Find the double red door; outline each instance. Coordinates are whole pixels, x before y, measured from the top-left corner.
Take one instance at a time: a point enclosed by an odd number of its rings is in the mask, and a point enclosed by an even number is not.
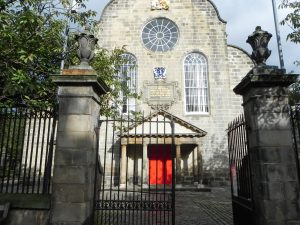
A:
[[[171,149],[171,145],[149,145],[148,147],[149,161],[149,179],[150,185],[161,184],[172,184],[172,166]]]

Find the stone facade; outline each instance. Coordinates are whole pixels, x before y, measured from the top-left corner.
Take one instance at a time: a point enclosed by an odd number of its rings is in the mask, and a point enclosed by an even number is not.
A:
[[[100,19],[98,35],[100,46],[109,49],[125,46],[127,51],[135,56],[137,60],[137,89],[142,98],[137,102],[136,109],[142,111],[147,115],[152,110],[145,99],[145,83],[154,83],[153,68],[158,67],[165,67],[167,71],[165,82],[176,83],[176,98],[167,111],[172,114],[207,132],[206,136],[202,138],[200,148],[203,155],[204,177],[204,182],[211,183],[211,177],[226,177],[228,173],[227,144],[226,128],[229,122],[242,112],[241,97],[235,95],[232,90],[246,73],[253,67],[253,63],[248,54],[239,48],[227,44],[226,33],[226,22],[222,20],[214,4],[208,0],[170,0],[169,9],[151,10],[151,1],[113,0],[104,9]],[[185,109],[185,97],[183,63],[186,55],[193,52],[200,53],[205,56],[208,65],[209,109],[207,114],[186,114]],[[141,33],[145,25],[154,18],[166,18],[172,21],[177,25],[179,32],[178,41],[172,50],[164,52],[155,52],[148,49],[143,45]]]

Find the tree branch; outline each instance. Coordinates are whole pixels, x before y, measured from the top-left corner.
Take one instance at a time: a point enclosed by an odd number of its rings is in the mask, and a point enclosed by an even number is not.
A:
[[[0,12],[1,12],[5,10],[7,6],[17,1],[18,0],[7,0],[6,2],[0,5]]]

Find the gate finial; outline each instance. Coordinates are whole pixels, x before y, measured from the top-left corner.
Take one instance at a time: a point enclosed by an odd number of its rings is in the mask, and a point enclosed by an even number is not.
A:
[[[257,26],[255,30],[252,35],[248,36],[248,38],[246,42],[250,44],[253,50],[251,57],[258,65],[258,66],[262,66],[266,65],[266,61],[269,57],[271,54],[271,50],[268,49],[268,44],[272,36],[273,35],[267,32],[268,31],[263,31],[260,26]]]
[[[82,66],[89,66],[89,62],[94,58],[95,53],[93,52],[94,48],[98,41],[98,40],[95,36],[91,34],[82,33],[80,34],[76,34],[75,38],[78,43],[77,57],[79,58],[81,67]]]

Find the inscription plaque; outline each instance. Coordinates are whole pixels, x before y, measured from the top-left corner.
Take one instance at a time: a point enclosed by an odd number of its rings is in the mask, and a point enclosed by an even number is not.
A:
[[[149,86],[149,95],[150,99],[157,98],[166,98],[168,99],[172,97],[173,93],[172,92],[173,90],[172,86]]]
[[[156,82],[152,83],[146,82],[144,84],[144,93],[143,93],[145,100],[145,102],[149,105],[154,109],[167,109],[174,103],[177,98],[177,94],[178,90],[177,86],[177,82],[169,82],[171,83],[163,82]]]

